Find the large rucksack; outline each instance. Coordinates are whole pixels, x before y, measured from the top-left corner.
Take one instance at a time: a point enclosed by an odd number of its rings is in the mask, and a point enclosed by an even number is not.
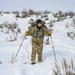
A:
[[[28,27],[28,31],[31,31],[29,30],[37,25],[37,20],[30,22],[30,26]],[[47,23],[45,21],[41,21],[43,22],[43,27],[47,28],[45,24]]]

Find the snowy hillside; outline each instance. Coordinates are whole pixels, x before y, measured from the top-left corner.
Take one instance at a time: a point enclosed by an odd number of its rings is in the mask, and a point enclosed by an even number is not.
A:
[[[10,13],[12,14],[3,14],[3,16],[0,15],[0,24],[3,24],[5,22],[11,23],[16,22],[18,24],[18,28],[22,29],[21,30],[21,33],[18,34],[17,39],[16,41],[11,41],[13,42],[6,41],[10,39],[9,38],[11,35],[13,38],[14,34],[13,33],[9,31],[9,34],[8,34],[4,31],[7,29],[3,28],[3,33],[0,29],[0,75],[53,75],[53,71],[52,69],[54,68],[55,64],[55,60],[52,46],[51,39],[52,38],[49,38],[50,44],[48,45],[45,44],[46,40],[49,37],[45,36],[44,41],[43,48],[44,46],[43,51],[43,61],[42,63],[38,63],[36,58],[36,64],[34,65],[29,64],[31,63],[31,47],[32,49],[31,42],[31,38],[29,35],[26,40],[24,40],[23,44],[17,58],[16,59],[15,63],[11,63],[11,61],[13,54],[16,54],[19,47],[23,39],[24,33],[24,32],[28,30],[28,26],[30,26],[30,24],[28,23],[31,18],[34,18],[32,19],[36,20],[36,16],[34,15],[29,17],[23,18],[16,18],[14,14]],[[63,57],[64,58],[66,59],[69,64],[71,59],[72,58],[75,63],[75,36],[72,40],[70,37],[67,37],[68,28],[67,28],[64,26],[68,23],[71,24],[72,22],[72,18],[67,18],[62,21],[57,22],[53,23],[54,27],[53,25],[53,34],[52,34],[54,46],[56,54],[57,60],[57,64],[60,65]],[[49,27],[48,22],[51,20],[55,20],[56,22],[57,18],[56,18],[50,13],[49,15],[48,13],[48,18],[50,19],[46,20],[46,24],[48,28]],[[73,29],[70,25],[70,31],[75,31],[75,29]],[[45,20],[44,18],[43,20]],[[40,19],[40,16],[39,17]]]

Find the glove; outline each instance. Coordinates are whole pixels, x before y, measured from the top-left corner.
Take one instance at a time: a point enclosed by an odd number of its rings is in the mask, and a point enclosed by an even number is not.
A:
[[[27,30],[24,34],[26,37],[28,35],[28,31]]]
[[[48,36],[51,36],[52,32],[53,31],[49,31],[48,34]]]

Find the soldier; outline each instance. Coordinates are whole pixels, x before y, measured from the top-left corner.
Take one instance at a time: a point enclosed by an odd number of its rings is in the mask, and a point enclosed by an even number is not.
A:
[[[43,47],[43,43],[44,35],[49,36],[53,33],[47,29],[43,24],[43,23],[39,18],[37,21],[37,25],[33,27],[29,30],[25,32],[25,36],[27,36],[31,35],[32,37],[32,49],[31,60],[31,64],[35,64],[36,54],[37,52],[38,54],[38,62],[42,62],[42,57]]]

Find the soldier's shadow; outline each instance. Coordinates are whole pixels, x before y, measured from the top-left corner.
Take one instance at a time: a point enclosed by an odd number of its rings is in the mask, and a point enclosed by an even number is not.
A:
[[[52,49],[51,51],[44,52],[43,55],[43,60],[44,60],[49,57],[52,58],[50,57],[54,57],[54,53]],[[62,51],[56,50],[55,53],[57,57],[59,56],[63,57],[61,56],[64,56],[64,51]]]

